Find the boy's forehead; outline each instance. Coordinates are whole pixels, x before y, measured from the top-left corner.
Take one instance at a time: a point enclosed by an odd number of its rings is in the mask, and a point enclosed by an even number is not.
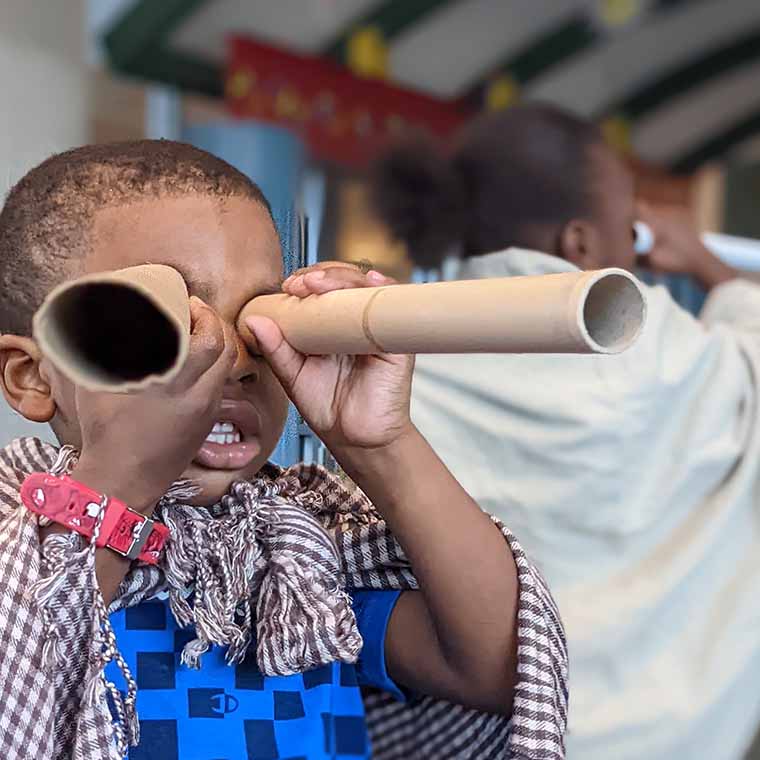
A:
[[[183,197],[153,198],[102,209],[95,214],[89,251],[85,263],[85,270],[89,272],[113,270],[146,263],[167,264],[176,267],[190,283],[202,284],[212,290],[231,287],[237,281],[279,281],[283,269],[279,240],[267,210],[255,200],[241,197],[216,198],[207,196],[188,196]]]

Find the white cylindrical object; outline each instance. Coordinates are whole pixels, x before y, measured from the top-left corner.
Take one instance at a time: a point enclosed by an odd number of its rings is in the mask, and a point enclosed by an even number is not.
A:
[[[701,237],[703,244],[716,256],[730,266],[746,271],[760,271],[760,241],[754,239],[710,232],[705,232]],[[649,225],[642,221],[638,221],[634,223],[635,237],[635,249],[638,255],[646,255],[653,249],[655,242],[654,233]]]
[[[252,300],[242,311],[237,324],[243,339],[253,346],[255,342],[244,322],[251,315],[267,316],[277,323],[289,343],[304,354],[444,353],[618,353],[629,347],[641,331],[646,311],[644,295],[636,279],[623,269],[609,269],[600,271],[392,286],[341,290],[302,299],[286,295],[261,296]]]

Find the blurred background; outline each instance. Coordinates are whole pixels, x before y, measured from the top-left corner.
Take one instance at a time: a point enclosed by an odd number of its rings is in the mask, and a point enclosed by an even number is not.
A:
[[[0,88],[5,97],[0,114],[0,190],[4,191],[30,167],[52,153],[81,143],[148,137],[183,139],[215,152],[253,176],[263,186],[277,214],[289,267],[323,258],[366,259],[403,281],[416,277],[403,246],[395,244],[368,206],[364,171],[370,158],[390,139],[413,130],[444,140],[481,109],[502,110],[523,99],[545,99],[597,120],[635,172],[640,198],[686,206],[700,228],[760,238],[760,216],[755,211],[760,183],[760,6],[756,0],[277,0],[65,0],[2,0],[0,7]],[[299,440],[292,422],[283,458],[325,456],[305,430]],[[666,282],[683,304],[696,311],[703,297],[695,283],[671,276]],[[12,435],[28,428],[5,414],[2,431]]]

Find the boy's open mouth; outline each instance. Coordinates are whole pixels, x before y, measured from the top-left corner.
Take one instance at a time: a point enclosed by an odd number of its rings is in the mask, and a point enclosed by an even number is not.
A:
[[[195,463],[208,469],[225,470],[238,470],[248,466],[261,451],[261,446],[259,438],[261,423],[258,411],[249,402],[223,399],[218,417],[212,429],[194,459]]]

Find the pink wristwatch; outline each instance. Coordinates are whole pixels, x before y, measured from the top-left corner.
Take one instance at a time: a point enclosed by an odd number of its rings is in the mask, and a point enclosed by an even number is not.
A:
[[[105,510],[96,546],[106,547],[131,560],[137,560],[156,565],[170,532],[166,526],[131,509],[118,499],[104,496],[65,475],[59,477],[44,473],[33,473],[27,477],[21,488],[21,500],[30,511],[90,538],[102,506]]]

